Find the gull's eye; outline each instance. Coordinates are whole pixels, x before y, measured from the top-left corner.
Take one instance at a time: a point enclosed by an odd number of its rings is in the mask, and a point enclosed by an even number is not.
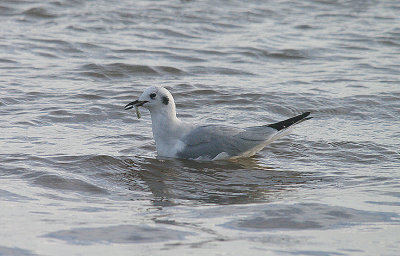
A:
[[[155,99],[156,95],[156,93],[151,93],[150,96],[151,99]]]

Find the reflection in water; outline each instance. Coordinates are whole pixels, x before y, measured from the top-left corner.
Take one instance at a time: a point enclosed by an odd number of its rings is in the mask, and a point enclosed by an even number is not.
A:
[[[143,182],[150,190],[154,197],[153,201],[155,205],[161,205],[165,206],[179,204],[178,200],[190,200],[196,202],[215,204],[234,204],[249,203],[261,201],[271,201],[282,196],[282,193],[286,192],[310,181],[316,178],[308,177],[302,173],[293,171],[280,171],[273,168],[261,165],[256,158],[239,159],[234,161],[224,161],[202,162],[189,160],[171,159],[157,159],[143,158],[138,161],[134,161],[130,159],[125,161],[129,166],[128,170],[124,174],[124,180],[132,190],[143,189]]]
[[[103,155],[88,155],[86,156],[72,156],[54,157],[44,163],[42,158],[32,159],[37,165],[42,166],[38,171],[30,170],[28,174],[32,185],[63,191],[78,191],[85,194],[97,195],[102,197],[115,190],[124,191],[126,187],[135,193],[135,200],[143,198],[152,200],[154,205],[161,206],[167,206],[183,204],[216,204],[220,205],[275,201],[288,196],[288,192],[322,179],[314,174],[310,175],[303,171],[283,171],[264,165],[256,157],[240,159],[229,161],[218,161],[206,162],[190,160],[137,157],[126,159]],[[45,172],[45,170],[56,170],[60,165],[66,172],[74,174],[73,178],[66,177]],[[126,196],[131,197],[130,192]]]

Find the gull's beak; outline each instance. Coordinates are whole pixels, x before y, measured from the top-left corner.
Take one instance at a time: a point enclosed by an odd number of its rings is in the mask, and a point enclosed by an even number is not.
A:
[[[136,106],[138,107],[143,105],[144,104],[148,102],[149,101],[142,101],[136,100],[128,104],[123,108],[126,110],[127,110],[131,109]]]

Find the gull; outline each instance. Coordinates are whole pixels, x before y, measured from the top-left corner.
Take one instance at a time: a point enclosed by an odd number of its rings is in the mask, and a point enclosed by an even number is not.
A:
[[[138,117],[140,117],[139,107],[143,107],[149,110],[151,115],[153,136],[156,144],[157,154],[162,157],[179,158],[199,160],[212,160],[231,159],[252,156],[277,139],[285,135],[291,130],[294,125],[309,119],[310,112],[306,112],[283,121],[271,124],[242,128],[224,125],[197,125],[185,122],[177,118],[175,102],[171,93],[163,87],[153,86],[146,89],[138,99],[126,105],[125,110],[131,109],[135,107]]]

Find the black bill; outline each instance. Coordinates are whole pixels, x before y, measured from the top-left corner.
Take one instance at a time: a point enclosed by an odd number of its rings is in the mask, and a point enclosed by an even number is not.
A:
[[[123,108],[126,110],[127,110],[131,109],[136,106],[141,106],[147,102],[149,101],[142,101],[136,100],[128,104]]]

